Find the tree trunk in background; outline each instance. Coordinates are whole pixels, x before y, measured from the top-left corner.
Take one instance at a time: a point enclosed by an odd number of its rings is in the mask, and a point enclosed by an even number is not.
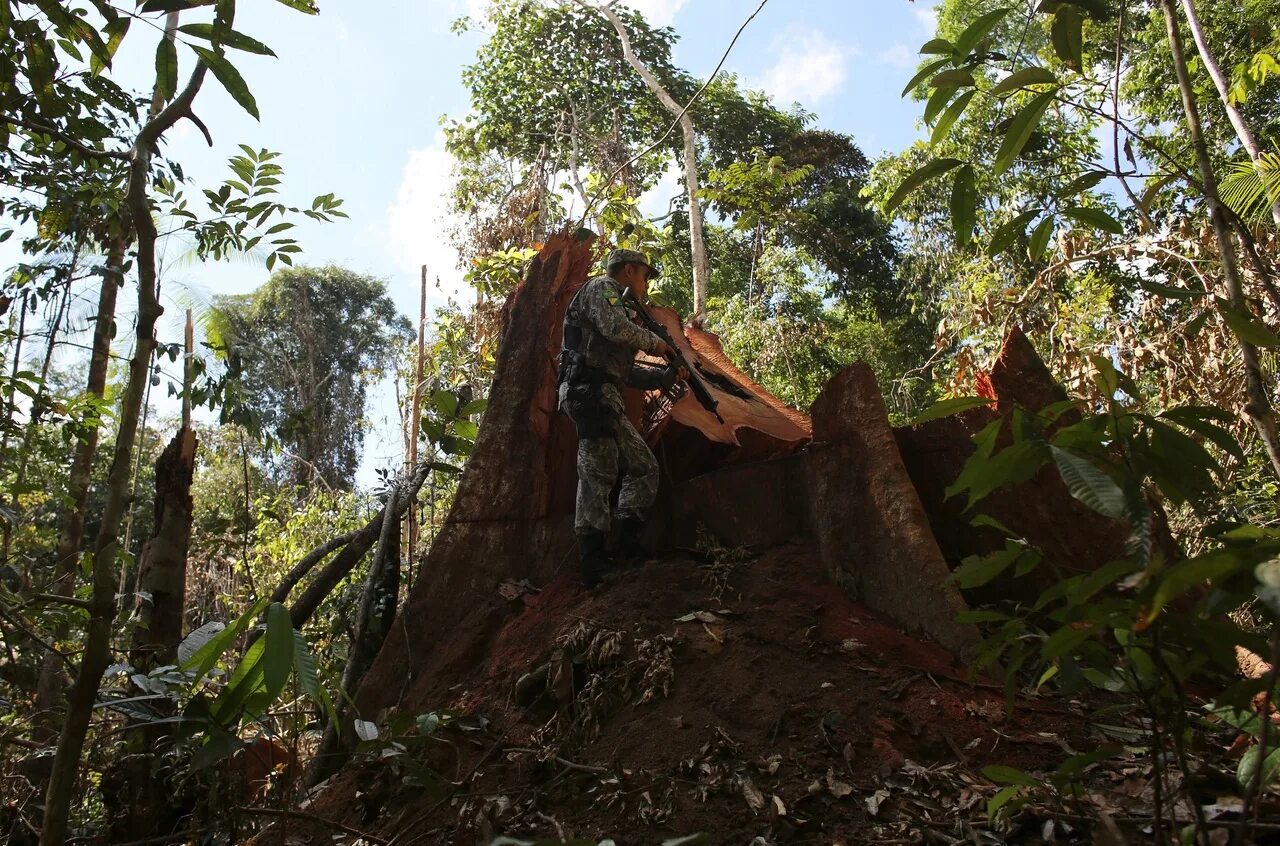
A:
[[[115,613],[116,561],[119,550],[119,532],[128,501],[131,460],[152,358],[156,346],[155,325],[163,310],[159,302],[155,247],[158,234],[152,216],[148,193],[151,157],[161,136],[189,111],[208,69],[199,62],[184,90],[140,130],[131,152],[130,171],[126,199],[128,220],[136,234],[139,296],[135,347],[121,409],[101,527],[95,545],[92,572],[93,591],[81,665],[71,689],[46,794],[40,846],[61,846],[66,840],[68,819],[80,758],[101,679],[110,659],[110,640]]]
[[[376,551],[370,565],[360,605],[355,633],[341,681],[344,694],[343,703],[350,701],[385,640],[395,616],[400,582],[399,563],[400,541],[399,518],[404,510],[400,506],[412,501],[412,494],[398,486],[389,493]],[[354,721],[358,716],[344,703],[338,708],[338,717],[326,727],[309,779],[312,784],[324,779],[342,764],[350,744],[343,744],[342,737],[351,738]]]
[[[1214,84],[1229,120],[1233,127],[1238,138],[1253,162],[1258,163],[1262,155],[1262,150],[1242,114],[1231,101],[1229,94],[1230,86],[1211,50],[1196,11],[1194,0],[1182,0],[1189,26],[1199,54]],[[1280,201],[1271,204],[1272,217],[1277,227],[1280,227]]]
[[[705,246],[703,213],[698,195],[700,190],[697,154],[697,138],[693,121],[686,108],[677,103],[643,62],[633,52],[629,34],[623,22],[612,9],[606,6],[592,7],[608,18],[617,32],[621,41],[625,60],[634,68],[661,103],[673,116],[678,118],[683,137],[683,159],[685,180],[688,196],[693,285],[693,313],[688,320],[695,325],[700,325],[704,318],[710,265]],[[585,0],[576,1],[585,6]]]
[[[1232,308],[1244,315],[1251,314],[1244,296],[1234,244],[1230,236],[1228,220],[1218,195],[1218,183],[1202,132],[1194,90],[1187,67],[1181,34],[1172,0],[1161,0],[1172,59],[1177,78],[1210,218],[1221,260],[1225,284]],[[1262,371],[1256,346],[1237,336],[1245,367],[1248,402],[1245,410],[1263,442],[1276,475],[1280,477],[1280,436],[1268,388],[1269,383]]]
[[[183,635],[186,569],[192,524],[192,506],[191,487],[194,470],[197,439],[190,426],[184,426],[173,438],[155,464],[154,533],[144,547],[139,565],[138,604],[139,625],[135,632],[131,662],[138,671],[146,672],[154,666],[175,663],[176,648]]]
[[[74,592],[77,565],[82,544],[90,483],[100,430],[100,426],[92,426],[77,441],[69,474],[68,489],[69,506],[62,514],[54,566],[55,580],[49,592],[62,596],[71,596]],[[124,237],[119,237],[109,245],[96,314],[85,394],[100,399],[104,396],[119,288],[123,285],[123,268],[128,240]],[[35,698],[35,708],[41,719],[34,728],[35,739],[48,743],[57,733],[58,723],[53,711],[64,689],[62,663],[56,655],[46,655],[42,663]],[[60,624],[54,635],[54,644],[66,637],[68,629]]]

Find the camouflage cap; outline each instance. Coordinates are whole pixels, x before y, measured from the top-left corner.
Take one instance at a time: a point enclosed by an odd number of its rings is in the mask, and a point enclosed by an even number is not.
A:
[[[661,275],[659,268],[649,261],[646,255],[638,251],[622,249],[614,249],[608,256],[606,263],[607,272],[611,273],[616,266],[631,263],[639,263],[650,269],[649,279],[657,278]]]

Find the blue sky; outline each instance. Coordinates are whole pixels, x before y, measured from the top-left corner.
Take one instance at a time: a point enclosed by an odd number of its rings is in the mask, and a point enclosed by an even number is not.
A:
[[[425,262],[442,283],[434,302],[461,288],[443,196],[448,189],[450,161],[441,144],[440,117],[464,115],[469,103],[459,75],[485,36],[477,30],[458,36],[449,31],[454,18],[483,9],[483,0],[320,0],[321,14],[309,18],[268,0],[241,0],[236,28],[271,45],[279,59],[240,54],[236,62],[257,98],[262,120],[254,121],[211,79],[199,96],[195,110],[214,134],[212,150],[186,121],[170,137],[167,153],[181,161],[197,186],[215,184],[226,177],[225,161],[243,143],[280,152],[286,173],[283,200],[301,205],[317,194],[332,192],[344,199],[349,221],[299,227],[303,263],[337,263],[384,279],[403,313],[416,316],[419,266]],[[724,66],[753,88],[764,89],[782,104],[798,101],[818,115],[817,126],[851,134],[870,157],[905,147],[916,139],[920,104],[898,96],[917,65],[916,49],[932,35],[934,0],[771,0],[743,35]],[[760,0],[631,0],[655,24],[673,26],[680,38],[675,50],[675,63],[700,77],[711,71],[737,28]],[[260,261],[201,265],[176,261],[183,246],[168,244],[163,280],[168,318],[175,317],[184,298],[251,291],[268,277]],[[150,87],[155,37],[134,27],[116,63],[116,80],[139,91]],[[383,390],[372,408],[365,467],[389,461],[399,452],[393,405]],[[16,261],[15,239],[0,247],[0,267]],[[670,180],[658,187],[655,208],[679,188]],[[178,325],[166,319],[161,340],[180,340]],[[182,71],[190,69],[191,53],[180,51]]]

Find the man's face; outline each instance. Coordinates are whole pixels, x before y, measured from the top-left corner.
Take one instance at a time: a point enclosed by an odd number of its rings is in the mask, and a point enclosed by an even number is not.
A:
[[[642,298],[647,295],[648,281],[650,271],[647,266],[637,263],[629,263],[621,266],[618,280],[633,291],[638,298]]]

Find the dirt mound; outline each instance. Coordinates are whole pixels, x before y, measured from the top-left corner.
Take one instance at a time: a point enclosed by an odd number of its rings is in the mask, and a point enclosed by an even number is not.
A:
[[[985,763],[1040,767],[1083,733],[1081,719],[1055,706],[1007,714],[999,686],[971,680],[942,647],[904,635],[831,584],[812,546],[795,542],[753,556],[725,550],[669,555],[589,595],[582,592],[568,573],[488,614],[493,633],[471,669],[437,678],[441,699],[383,715],[384,724],[411,723],[427,710],[443,709],[466,716],[428,741],[400,738],[412,752],[387,754],[385,744],[362,754],[308,810],[399,844],[474,843],[495,835],[612,838],[624,846],[706,831],[715,843],[747,843],[759,835],[773,842],[859,843],[939,825],[959,834],[965,817],[980,817],[989,785],[976,772]],[[306,842],[321,832],[293,822],[275,842]]]

